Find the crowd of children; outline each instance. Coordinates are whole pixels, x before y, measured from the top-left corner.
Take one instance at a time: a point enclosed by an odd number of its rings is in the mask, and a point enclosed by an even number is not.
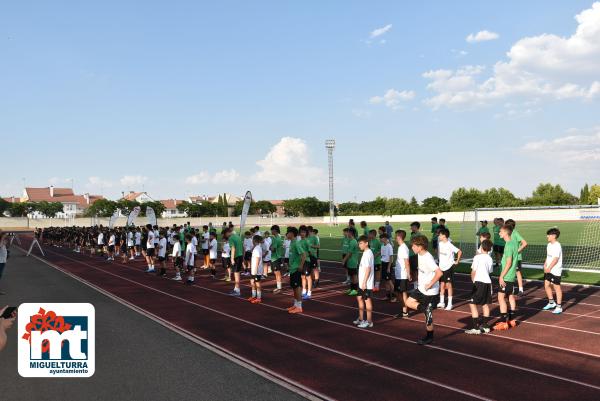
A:
[[[248,302],[262,304],[265,278],[272,274],[276,280],[272,294],[283,294],[283,278],[288,277],[293,296],[292,305],[287,309],[290,314],[303,313],[303,302],[311,301],[313,289],[318,288],[321,268],[319,231],[312,226],[288,227],[284,236],[277,224],[262,232],[258,226],[239,234],[232,224],[224,225],[219,234],[211,224],[196,229],[189,224],[162,228],[148,224],[141,227],[50,227],[36,233],[46,244],[73,247],[75,252],[103,256],[110,262],[120,257],[123,264],[143,257],[147,266],[145,271],[165,277],[172,266],[174,280],[194,285],[197,267],[209,270],[211,279],[217,279],[217,262],[219,258],[225,282],[233,282],[232,296],[241,297],[241,276],[249,276],[251,292]],[[419,345],[433,342],[433,314],[435,308],[452,310],[453,304],[455,269],[462,259],[462,252],[451,240],[451,234],[443,219],[432,218],[431,223],[431,242],[421,231],[421,223],[412,222],[409,234],[404,230],[393,231],[389,224],[370,230],[366,222],[360,222],[360,233],[352,219],[344,230],[341,245],[341,262],[347,273],[348,296],[356,297],[358,315],[352,324],[365,329],[373,327],[374,294],[385,290],[387,302],[401,304],[397,318],[406,318],[412,309],[424,315],[426,335],[418,340]],[[483,334],[495,330],[507,330],[518,325],[515,318],[518,296],[523,294],[522,253],[528,244],[516,229],[515,221],[495,218],[492,233],[484,220],[476,234],[480,245],[471,263],[472,288],[469,299],[472,323],[466,334]],[[547,231],[547,256],[544,265],[544,278],[548,304],[542,309],[562,313],[562,249],[558,240],[560,233],[557,227]],[[499,319],[491,326],[490,308],[493,292],[491,275],[495,266],[498,271],[497,297],[499,308]],[[397,247],[394,255],[394,241]]]

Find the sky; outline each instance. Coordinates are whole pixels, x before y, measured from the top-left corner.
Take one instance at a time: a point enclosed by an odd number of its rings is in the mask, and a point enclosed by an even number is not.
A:
[[[367,200],[379,196],[423,199],[430,196],[448,197],[455,187],[506,187],[519,196],[528,196],[539,182],[558,183],[576,195],[584,183],[600,183],[600,2],[584,1],[336,1],[105,1],[99,2],[53,1],[0,2],[0,150],[4,167],[0,185],[0,196],[20,195],[24,186],[74,186],[76,193],[94,193],[117,199],[123,191],[147,191],[153,199],[183,199],[192,195],[253,192],[255,199],[282,199],[311,196],[328,199],[326,139],[336,139],[334,159],[336,201]]]

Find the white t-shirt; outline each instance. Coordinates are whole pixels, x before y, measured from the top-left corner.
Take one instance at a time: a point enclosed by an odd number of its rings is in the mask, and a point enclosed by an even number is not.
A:
[[[149,232],[148,230],[147,248],[150,249],[154,248],[154,233],[151,229]]]
[[[395,266],[395,279],[399,280],[400,279],[408,279],[408,274],[405,267],[405,260],[409,260],[409,250],[406,244],[402,243],[398,248],[397,253],[397,258]]]
[[[192,250],[195,255],[197,252],[198,239],[197,238],[195,235],[193,235],[191,241],[192,246],[193,244],[193,248]]]
[[[209,257],[211,260],[215,260],[217,259],[218,243],[216,239],[212,239],[209,243]]]
[[[186,262],[187,266],[192,266],[194,265],[194,261],[195,253],[196,253],[194,245],[192,243],[188,243],[186,247]]]
[[[133,234],[132,232],[128,232],[127,235],[127,245],[128,247],[132,247],[134,245],[133,238]]]
[[[486,253],[480,253],[475,256],[472,263],[471,269],[475,272],[474,281],[479,282],[491,284],[490,274],[493,270],[493,261],[490,255]]]
[[[270,237],[266,237],[268,238],[265,238],[262,244],[262,246],[264,254],[263,260],[266,262],[270,262],[271,260],[271,252],[270,247],[271,249],[272,238]]]
[[[137,246],[141,245],[141,234],[140,232],[136,232],[135,235],[135,245],[137,245]]]
[[[550,273],[555,276],[561,277],[563,264],[562,249],[561,245],[558,241],[554,243],[548,243],[547,248],[547,253],[546,264],[547,266],[551,263],[553,258],[558,258],[558,261],[555,266],[551,269]]]
[[[366,290],[372,290],[374,285],[374,255],[371,249],[368,249],[363,252],[360,262],[358,272],[358,281],[359,289],[362,285],[366,277]],[[366,273],[368,269],[368,274]]]
[[[159,247],[158,256],[160,257],[164,257],[166,256],[167,240],[165,237],[159,239]]]
[[[263,273],[263,249],[261,245],[260,244],[255,246],[252,252],[251,267],[251,274],[254,275],[262,275]]]
[[[115,244],[115,235],[113,234],[114,235],[110,235],[108,245],[110,246],[114,246]]]
[[[247,252],[252,251],[254,247],[253,240],[252,238],[244,238],[243,243],[243,247],[245,252]]]
[[[99,245],[103,245],[104,243],[104,235],[103,233],[99,233],[97,240],[97,244]]]
[[[231,257],[230,256],[231,248],[228,241],[224,241],[222,247],[222,257],[227,258]]]
[[[449,241],[445,242],[440,241],[438,244],[439,258],[439,267],[442,271],[446,271],[450,269],[454,265],[455,259],[455,254],[460,250]]]
[[[158,230],[154,230],[154,240],[155,246],[159,243],[160,235]]]
[[[209,249],[209,243],[210,233],[208,232],[203,232],[202,235],[202,249],[204,250]]]
[[[289,260],[289,254],[291,242],[289,239],[285,239],[283,243],[284,251],[284,258],[288,258]]]
[[[387,243],[387,244],[382,246],[381,251],[381,261],[385,263],[389,262],[393,254],[393,248],[391,244]]]
[[[178,241],[173,244],[172,256],[175,257],[180,257],[181,255],[181,245],[179,241]]]
[[[438,268],[432,255],[428,251],[423,255],[418,255],[418,288],[420,292],[428,296],[434,296],[439,294],[439,281],[436,281],[434,285],[430,289],[426,290],[425,286],[431,282],[435,275],[435,273]]]

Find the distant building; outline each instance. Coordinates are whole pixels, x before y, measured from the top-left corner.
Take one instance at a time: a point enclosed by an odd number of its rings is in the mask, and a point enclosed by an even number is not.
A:
[[[154,202],[155,200],[148,195],[147,192],[139,192],[131,191],[128,193],[123,192],[122,195],[122,199],[128,200],[131,201],[136,201],[140,203],[150,202]]]
[[[276,208],[275,212],[273,214],[274,217],[281,217],[285,216],[284,200],[270,200],[269,202],[275,206]]]
[[[72,188],[57,188],[52,186],[41,188],[26,187],[23,192],[23,196],[20,198],[20,202],[39,202],[43,201],[52,202],[59,202],[63,204],[63,212],[56,215],[56,217],[65,218],[70,218],[78,215],[82,215],[88,207],[96,201],[104,197],[100,195],[91,195],[88,193],[81,195],[75,195]],[[30,214],[29,218],[45,217],[36,212]]]
[[[239,197],[235,195],[227,193],[219,194],[215,196],[200,195],[194,196],[190,196],[187,200],[191,203],[199,203],[206,202],[213,203],[218,203],[219,197],[223,198],[224,195],[226,201],[229,206],[235,206],[236,203],[243,200],[243,197]]]
[[[161,216],[161,217],[166,218],[183,217],[187,217],[187,214],[184,212],[180,212],[176,207],[185,201],[182,200],[170,199],[168,200],[163,200],[159,201],[165,206],[165,209]]]

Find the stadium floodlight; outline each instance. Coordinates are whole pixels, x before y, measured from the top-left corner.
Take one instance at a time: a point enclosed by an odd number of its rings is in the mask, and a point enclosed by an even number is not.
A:
[[[333,152],[335,148],[335,139],[327,139],[325,143],[328,154],[329,178],[329,204],[330,224],[333,225],[335,216],[334,215],[334,186],[333,163]]]

